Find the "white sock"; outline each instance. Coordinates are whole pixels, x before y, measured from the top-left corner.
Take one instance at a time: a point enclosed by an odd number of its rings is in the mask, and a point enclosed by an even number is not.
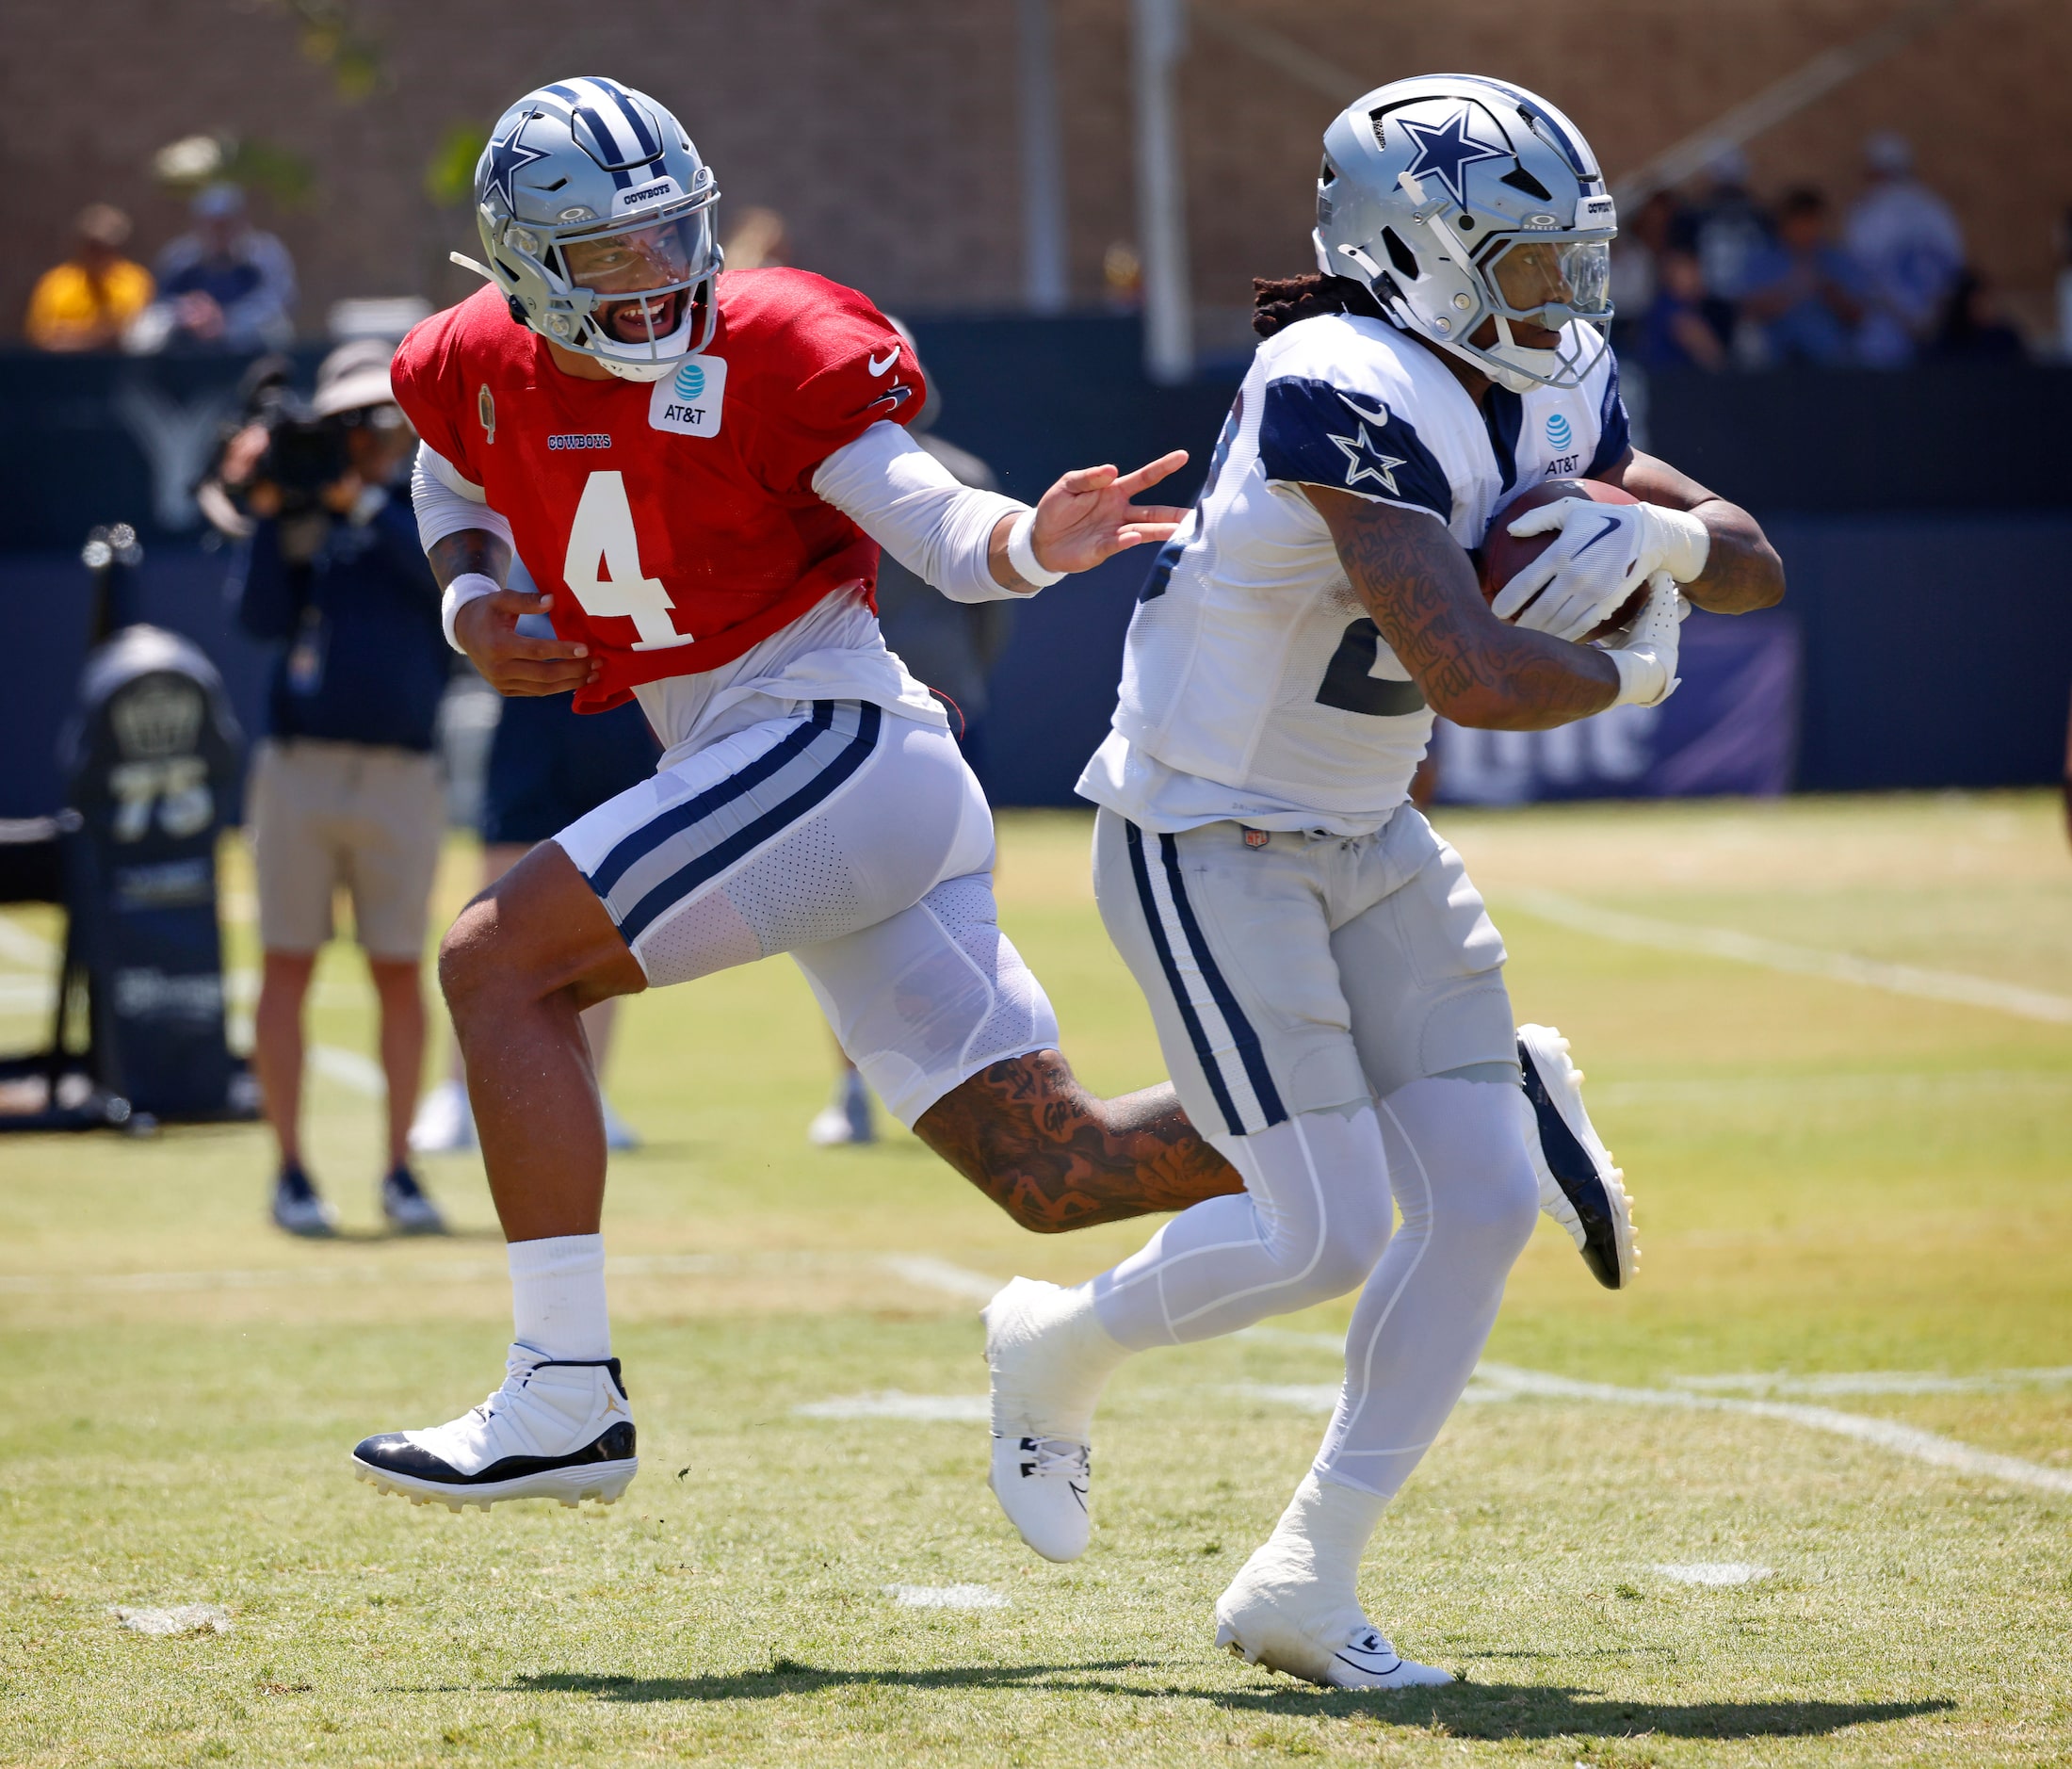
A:
[[[1237,1582],[1273,1597],[1294,1599],[1287,1604],[1287,1618],[1320,1645],[1335,1647],[1368,1625],[1356,1595],[1356,1571],[1388,1501],[1384,1497],[1320,1479],[1313,1472],[1305,1475],[1268,1542],[1253,1554]]]
[[[1005,1323],[992,1333],[995,1353],[1004,1366],[996,1385],[1003,1406],[1042,1435],[1087,1441],[1097,1400],[1107,1380],[1130,1353],[1106,1331],[1096,1312],[1090,1284],[1069,1289],[1033,1285],[1026,1284],[1012,1327]],[[1041,1337],[1042,1357],[1021,1358],[1012,1355],[1021,1345]]]
[[[512,1284],[514,1339],[550,1359],[578,1361],[603,1360],[610,1355],[610,1339],[604,1277],[604,1244],[601,1233],[510,1242],[507,1252]]]

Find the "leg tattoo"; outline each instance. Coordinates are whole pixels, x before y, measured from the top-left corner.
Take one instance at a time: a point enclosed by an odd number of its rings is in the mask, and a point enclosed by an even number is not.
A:
[[[1060,1051],[1047,1050],[994,1063],[959,1085],[923,1114],[915,1127],[917,1136],[1025,1227],[1038,1233],[1055,1233],[1158,1211],[1181,1209],[1200,1200],[1243,1190],[1238,1172],[1200,1138],[1183,1112],[1170,1082],[1116,1099],[1098,1099],[1078,1083]]]

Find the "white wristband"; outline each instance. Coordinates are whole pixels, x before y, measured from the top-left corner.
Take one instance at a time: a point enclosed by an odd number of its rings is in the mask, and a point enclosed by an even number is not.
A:
[[[442,599],[442,625],[447,643],[456,651],[465,651],[456,637],[455,625],[457,614],[463,606],[478,597],[501,591],[504,587],[484,573],[464,573],[454,577],[446,587]]]
[[[1678,583],[1689,583],[1702,576],[1708,559],[1710,540],[1709,531],[1699,518],[1689,512],[1659,506],[1648,506],[1663,528],[1662,565]]]
[[[1014,520],[1010,529],[1008,540],[1008,560],[1018,577],[1038,589],[1056,583],[1068,573],[1048,571],[1039,563],[1034,553],[1031,537],[1036,511],[1030,508],[1024,510]]]

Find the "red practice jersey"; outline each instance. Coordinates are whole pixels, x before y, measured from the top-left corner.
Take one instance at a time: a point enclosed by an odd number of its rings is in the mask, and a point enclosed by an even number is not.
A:
[[[925,403],[924,379],[898,335],[866,297],[808,272],[776,268],[725,272],[717,279],[718,324],[711,346],[656,383],[582,380],[557,369],[543,339],[515,319],[494,286],[420,324],[404,340],[391,366],[396,397],[417,431],[511,524],[517,551],[540,589],[556,592],[552,622],[560,639],[586,643],[603,666],[600,679],[575,691],[576,711],[598,711],[624,701],[638,683],[720,668],[845,586],[874,592],[879,549],[850,519],[814,495],[810,482],[820,463],[882,419],[908,423]]]

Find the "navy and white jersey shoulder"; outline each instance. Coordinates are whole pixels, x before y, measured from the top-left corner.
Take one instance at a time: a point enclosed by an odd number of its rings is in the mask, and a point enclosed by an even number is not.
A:
[[[1464,547],[1480,546],[1492,514],[1524,489],[1550,478],[1589,476],[1611,466],[1629,443],[1614,358],[1605,350],[1578,388],[1568,390],[1536,389],[1522,397],[1493,386],[1479,406],[1436,352],[1381,320],[1334,315],[1293,326],[1260,347],[1248,384],[1256,378],[1261,407],[1258,457],[1269,481],[1319,484],[1381,501],[1422,509],[1439,517]]]
[[[1478,405],[1437,354],[1384,321],[1342,315],[1305,319],[1260,345],[1219,438],[1197,506],[1152,567],[1130,628],[1112,736],[1080,779],[1080,792],[1147,826],[1174,828],[1226,816],[1270,827],[1377,828],[1402,800],[1429,738],[1433,715],[1352,590],[1325,521],[1303,488],[1319,485],[1430,514],[1465,549],[1480,545],[1492,515],[1531,483],[1607,470],[1628,447],[1615,362],[1606,351],[1577,389],[1514,395],[1494,387]]]

